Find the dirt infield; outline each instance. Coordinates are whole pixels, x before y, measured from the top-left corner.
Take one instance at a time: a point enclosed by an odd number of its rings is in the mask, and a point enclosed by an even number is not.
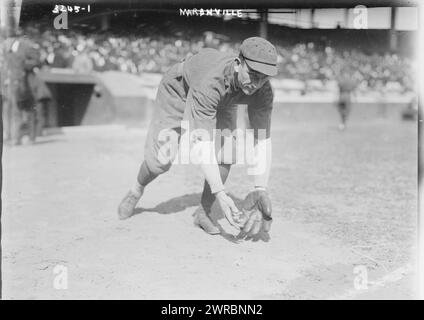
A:
[[[118,221],[116,209],[121,198],[133,183],[142,155],[145,131],[121,126],[82,128],[44,137],[34,146],[5,147],[3,157],[2,266],[3,298],[10,299],[107,299],[329,299],[417,298],[415,275],[416,268],[417,176],[417,124],[381,119],[374,121],[353,121],[345,132],[337,131],[337,122],[273,123],[273,165],[270,188],[275,217],[270,236],[254,241],[240,241],[217,209],[213,218],[222,225],[223,235],[210,236],[193,226],[193,214],[199,201],[202,184],[201,173],[188,166],[174,166],[169,173],[158,178],[146,192],[134,217],[124,221]],[[243,167],[234,167],[227,182],[228,189],[237,202],[244,197],[250,186]],[[57,289],[57,276],[67,274],[67,289]]]

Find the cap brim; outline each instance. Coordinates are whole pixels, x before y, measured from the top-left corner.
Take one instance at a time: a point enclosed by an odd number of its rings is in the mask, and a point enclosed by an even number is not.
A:
[[[278,70],[277,66],[270,65],[258,62],[250,61],[246,59],[245,61],[250,68],[256,71],[264,74],[268,76],[274,76],[278,74]]]

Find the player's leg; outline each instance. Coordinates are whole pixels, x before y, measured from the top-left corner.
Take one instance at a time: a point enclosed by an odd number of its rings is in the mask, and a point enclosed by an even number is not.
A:
[[[35,143],[36,135],[36,130],[37,112],[35,107],[33,108],[32,108],[27,112],[28,118],[28,127],[30,143]]]
[[[28,119],[29,137],[31,142],[34,143],[36,139],[37,136],[42,136],[43,129],[44,125],[44,106],[46,102],[45,100],[41,101],[34,102],[34,107],[32,108],[28,111]]]
[[[176,155],[178,148],[180,133],[179,128],[165,128],[161,129],[154,123],[150,126],[145,145],[145,149],[144,160],[141,165],[134,185],[133,186],[121,202],[118,208],[118,212],[120,219],[126,219],[133,215],[134,209],[144,192],[145,187],[155,179],[155,178],[169,170]],[[164,140],[160,139],[163,137],[169,137]]]
[[[121,219],[125,219],[133,215],[135,206],[143,195],[145,187],[158,176],[169,170],[176,155],[178,150],[178,146],[181,133],[181,124],[179,119],[182,119],[185,105],[186,93],[182,77],[179,73],[181,73],[177,65],[169,70],[162,80],[159,86],[155,102],[155,113],[148,132],[145,144],[144,153],[144,160],[141,165],[134,185],[121,202],[118,208],[118,214]]]
[[[36,111],[36,122],[35,133],[36,137],[43,136],[43,131],[45,124],[45,112],[48,101],[44,100],[37,102]]]
[[[217,129],[222,131],[216,137],[216,142],[215,146],[216,150],[218,165],[222,182],[225,184],[229,174],[232,164],[236,163],[236,145],[235,140],[232,135],[233,131],[237,126],[237,117],[239,109],[235,106],[231,106],[217,112]],[[220,232],[219,228],[212,222],[209,216],[211,212],[211,209],[216,199],[215,195],[211,193],[211,189],[207,181],[205,180],[202,194],[200,207],[198,209],[195,214],[195,218],[194,222],[206,232],[210,234],[219,234]],[[231,154],[229,158],[227,152]]]
[[[340,119],[339,128],[340,130],[344,130],[345,129],[346,117],[346,102],[342,100],[343,101],[339,101],[338,106],[338,110],[340,115]]]
[[[344,122],[346,126],[347,122],[347,121],[349,117],[351,110],[352,105],[351,100],[347,100],[346,102],[346,106],[344,114]]]
[[[3,141],[8,142],[11,137],[11,116],[10,103],[10,99],[7,98],[7,96],[2,96],[2,116],[3,122],[2,120],[3,128]]]
[[[10,124],[11,140],[11,144],[14,145],[20,145],[22,141],[23,132],[22,131],[22,127],[24,123],[23,116],[23,111],[19,108],[17,103],[16,96],[12,95],[10,101],[9,99],[10,104],[9,109],[10,107]]]

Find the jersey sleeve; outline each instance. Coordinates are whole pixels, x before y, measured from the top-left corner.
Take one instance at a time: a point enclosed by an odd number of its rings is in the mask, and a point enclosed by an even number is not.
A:
[[[197,147],[199,156],[196,160],[200,165],[206,180],[209,183],[212,193],[216,193],[225,189],[221,179],[215,154],[213,138],[213,131],[216,127],[216,118],[217,108],[221,98],[219,87],[215,82],[205,81],[203,83],[190,89],[187,98],[184,118],[189,121],[191,130],[196,133],[189,139],[193,139],[192,150]]]
[[[254,131],[255,139],[261,140],[270,138],[271,124],[271,119],[273,104],[273,91],[269,81],[254,95],[252,101],[248,105],[248,114],[251,128],[255,130]]]

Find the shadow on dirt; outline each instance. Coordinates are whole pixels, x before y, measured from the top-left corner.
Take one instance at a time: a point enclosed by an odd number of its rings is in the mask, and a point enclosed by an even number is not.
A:
[[[134,215],[140,214],[144,212],[156,212],[160,214],[168,214],[177,213],[186,209],[194,206],[198,206],[200,203],[201,193],[194,193],[192,194],[188,194],[174,198],[168,200],[159,204],[153,208],[147,208],[139,207],[134,210]]]
[[[23,140],[22,142],[18,143],[7,140],[3,141],[3,146],[7,148],[13,147],[16,148],[26,148],[35,146],[40,145],[55,143],[61,142],[65,142],[67,140],[57,138],[53,138],[51,139],[37,140],[33,142],[31,142],[28,140]]]
[[[36,140],[34,143],[34,145],[48,144],[53,143],[62,142],[66,142],[67,140],[63,138],[64,139],[60,138],[51,138],[53,139],[40,140]]]
[[[173,198],[159,204],[152,208],[147,208],[139,207],[135,209],[134,214],[135,216],[144,212],[155,212],[161,214],[173,214],[181,212],[188,208],[200,205],[201,193],[192,193]],[[233,243],[239,243],[242,241],[251,241],[256,242],[261,240],[265,242],[269,242],[270,238],[269,233],[264,232],[262,228],[258,234],[254,236],[249,235],[242,231],[240,231],[238,235],[234,236],[234,235],[226,232],[218,222],[225,217],[216,201],[212,208],[210,216],[212,221],[220,230],[220,236]],[[237,197],[230,193],[228,195],[232,198],[235,204],[239,208],[241,208],[243,199]],[[198,207],[193,214],[194,217],[202,209]]]

